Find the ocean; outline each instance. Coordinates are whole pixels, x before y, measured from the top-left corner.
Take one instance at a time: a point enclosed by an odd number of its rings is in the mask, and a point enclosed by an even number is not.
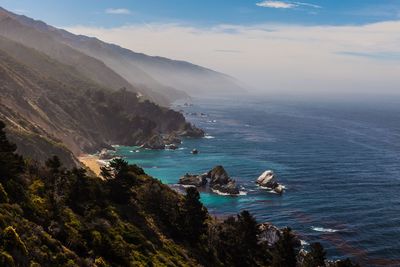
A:
[[[271,222],[280,227],[290,226],[305,243],[321,242],[327,250],[329,259],[349,257],[366,266],[400,266],[400,101],[391,100],[339,101],[293,100],[263,97],[231,97],[233,98],[194,99],[191,107],[175,106],[176,110],[183,110],[188,120],[206,131],[206,137],[201,139],[185,139],[179,150],[158,151],[142,150],[133,147],[119,147],[117,152],[130,162],[142,166],[146,172],[168,184],[176,184],[181,176],[187,173],[201,174],[221,164],[241,187],[244,194],[237,197],[223,196],[208,192],[201,192],[201,199],[211,213],[220,216],[232,215],[247,209],[261,222]],[[283,195],[274,194],[255,186],[255,179],[266,170],[273,170],[286,189]],[[194,147],[199,150],[198,156],[189,153]]]

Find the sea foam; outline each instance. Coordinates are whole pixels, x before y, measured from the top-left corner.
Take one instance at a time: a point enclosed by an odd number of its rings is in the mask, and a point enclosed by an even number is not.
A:
[[[338,230],[334,229],[320,227],[316,227],[312,226],[311,229],[318,232],[326,232],[331,233],[338,232]]]

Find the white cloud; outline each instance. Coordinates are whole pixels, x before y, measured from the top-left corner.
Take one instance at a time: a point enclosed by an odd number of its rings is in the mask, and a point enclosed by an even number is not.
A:
[[[108,8],[110,9],[106,9],[105,13],[107,14],[120,15],[127,15],[131,14],[131,11],[129,9],[121,8]]]
[[[373,92],[400,93],[400,24],[400,20],[356,26],[313,26],[268,24],[247,26],[233,25],[218,25],[208,28],[199,28],[176,24],[139,24],[108,29],[91,27],[71,27],[66,29],[75,33],[98,37],[105,41],[118,44],[134,51],[188,61],[230,74],[259,90],[284,92],[319,93]]]
[[[268,0],[257,3],[256,5],[260,7],[272,8],[283,9],[291,9],[296,8],[301,6],[315,8],[321,8],[321,6],[313,4],[302,2],[295,2],[281,1],[277,1]]]
[[[264,1],[256,4],[257,6],[271,8],[275,8],[288,9],[297,7],[297,5],[293,3],[291,3],[280,1]]]

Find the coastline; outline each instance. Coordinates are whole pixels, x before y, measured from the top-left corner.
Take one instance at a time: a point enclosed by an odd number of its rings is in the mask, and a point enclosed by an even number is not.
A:
[[[101,171],[100,166],[101,168],[101,165],[99,161],[99,157],[95,155],[83,155],[78,157],[79,161],[87,168],[91,171],[97,176],[100,176]]]

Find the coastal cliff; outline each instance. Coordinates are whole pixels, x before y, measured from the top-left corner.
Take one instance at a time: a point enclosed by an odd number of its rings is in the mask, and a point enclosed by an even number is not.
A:
[[[0,118],[8,125],[11,138],[18,145],[20,153],[42,162],[47,159],[49,155],[56,154],[70,167],[74,166],[77,161],[75,157],[83,153],[93,153],[105,147],[109,147],[114,144],[125,145],[142,145],[155,136],[175,134],[185,136],[201,136],[203,132],[185,121],[182,114],[140,98],[137,94],[124,88],[113,90],[103,87],[63,64],[37,51],[0,36],[0,79],[2,83],[0,87],[1,96],[0,103]]]

